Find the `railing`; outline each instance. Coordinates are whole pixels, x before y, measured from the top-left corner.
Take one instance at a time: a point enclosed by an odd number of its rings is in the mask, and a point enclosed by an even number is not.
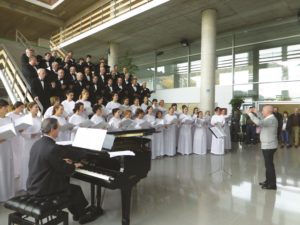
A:
[[[28,102],[32,102],[34,100],[30,92],[29,91],[28,87],[30,87],[27,81],[19,69],[17,65],[7,50],[4,45],[0,45],[0,68],[1,72],[2,72],[0,77],[8,93],[10,98],[13,103],[18,100],[24,102],[24,103]],[[37,102],[41,111],[43,111],[43,108],[40,102]]]
[[[57,55],[63,59],[63,61],[66,55],[66,53],[64,49],[62,48],[60,48],[56,45],[50,40],[49,43],[50,49],[51,51],[55,50],[57,51]]]
[[[18,30],[16,30],[16,42],[21,43],[25,49],[27,48],[31,48],[31,45],[29,40]]]
[[[59,46],[63,42],[90,30],[97,26],[109,21],[136,8],[154,0],[111,0],[104,3],[100,6],[96,8],[91,12],[90,12],[71,24],[67,26],[56,34],[51,37],[51,40],[54,46]]]

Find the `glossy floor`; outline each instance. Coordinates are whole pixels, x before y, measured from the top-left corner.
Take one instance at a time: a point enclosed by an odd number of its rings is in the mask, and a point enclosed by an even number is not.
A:
[[[158,159],[152,161],[152,168],[147,178],[141,181],[133,191],[132,202],[131,225],[244,225],[300,225],[300,149],[279,149],[276,154],[275,159],[277,174],[278,191],[262,190],[257,182],[264,180],[264,167],[261,153],[258,146],[251,146],[243,147],[236,145],[234,151],[223,156],[216,156],[209,154],[204,156],[192,155]],[[89,225],[103,224],[110,225],[121,225],[121,216],[120,195],[119,191],[105,190],[103,206],[105,214]],[[0,205],[0,225],[6,225],[8,212]],[[88,185],[80,182],[88,198]],[[70,218],[70,225],[78,224]],[[223,168],[224,171],[218,170]],[[227,172],[233,175],[228,175]]]

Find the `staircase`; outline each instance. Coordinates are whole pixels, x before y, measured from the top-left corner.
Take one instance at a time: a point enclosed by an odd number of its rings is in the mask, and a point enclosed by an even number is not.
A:
[[[25,47],[20,43],[8,40],[0,39],[0,90],[1,98],[5,98],[9,100],[13,103],[17,101],[28,102],[32,102],[33,98],[28,88],[29,86],[20,69],[21,67],[21,56],[25,51]],[[35,49],[36,54],[44,55],[44,53],[49,51],[49,49],[39,47],[35,46],[30,46]],[[43,110],[42,105],[38,102],[41,111]]]

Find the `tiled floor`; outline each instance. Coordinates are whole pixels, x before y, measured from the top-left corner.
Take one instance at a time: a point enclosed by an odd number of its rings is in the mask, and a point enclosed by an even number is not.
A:
[[[258,146],[251,146],[243,147],[236,145],[234,151],[223,156],[207,155],[203,156],[193,155],[158,159],[152,161],[152,168],[147,177],[141,181],[133,191],[132,201],[131,224],[136,225],[252,225],[300,225],[300,149],[279,149],[276,154],[275,161],[277,173],[278,191],[262,190],[257,182],[264,180],[264,167],[261,153]],[[116,225],[121,224],[121,214],[120,195],[119,191],[106,190],[103,206],[105,214],[89,225],[103,224],[108,225]],[[0,205],[0,225],[6,225],[8,212]],[[88,185],[81,183],[88,198]],[[70,219],[70,225],[78,224]],[[222,167],[226,172],[216,171]],[[232,176],[226,174],[231,172]]]

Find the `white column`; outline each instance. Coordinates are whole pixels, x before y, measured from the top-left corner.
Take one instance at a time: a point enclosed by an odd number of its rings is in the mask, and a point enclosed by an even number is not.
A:
[[[217,13],[215,9],[208,9],[202,12],[202,20],[201,43],[201,79],[200,102],[200,106],[202,111],[211,110],[209,111],[213,112],[215,101],[215,81],[216,59],[216,23]]]
[[[108,64],[110,67],[112,69],[114,65],[118,64],[119,45],[116,43],[111,42],[109,45],[108,63]]]

